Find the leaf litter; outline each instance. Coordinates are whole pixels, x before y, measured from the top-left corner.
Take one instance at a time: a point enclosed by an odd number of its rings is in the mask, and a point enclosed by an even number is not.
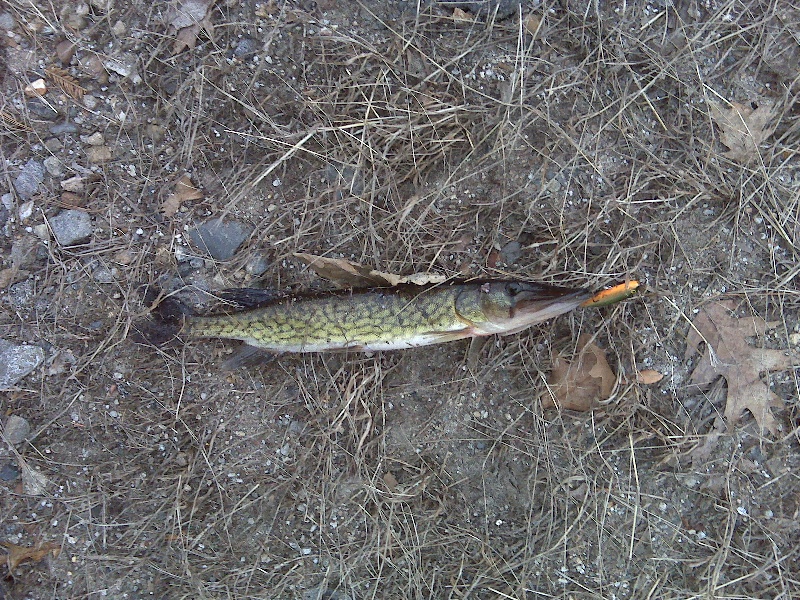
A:
[[[721,375],[727,382],[727,399],[724,414],[729,427],[736,424],[746,410],[753,415],[761,429],[775,435],[779,432],[779,424],[772,409],[782,409],[785,403],[760,380],[761,373],[792,368],[794,360],[783,351],[756,347],[747,342],[747,338],[760,336],[779,325],[780,321],[768,322],[760,317],[733,317],[729,314],[736,306],[731,302],[714,302],[702,308],[695,319],[687,337],[686,359],[698,352],[701,343],[705,343],[703,355],[691,374],[690,382],[699,385],[710,384]]]
[[[709,102],[710,113],[720,130],[720,142],[730,149],[723,155],[744,164],[754,161],[760,154],[759,147],[775,132],[783,110],[779,103],[766,99],[757,104],[750,106],[730,101],[730,108],[724,108],[719,103]]]
[[[561,357],[553,357],[551,373],[548,379],[548,387],[543,394],[542,403],[544,408],[555,406],[561,409],[581,411],[589,411],[611,397],[617,379],[607,360],[605,352],[591,341],[592,336],[583,333],[578,340],[576,357],[571,363]]]
[[[343,288],[388,287],[404,284],[427,285],[444,283],[448,279],[446,276],[427,273],[418,273],[406,276],[378,271],[368,266],[344,259],[329,258],[305,253],[295,253],[294,256],[302,261],[318,275]]]
[[[193,50],[196,46],[197,38],[202,30],[211,38],[213,32],[213,25],[210,14],[215,0],[177,0],[171,7],[168,13],[167,22],[170,29],[175,31],[175,42],[173,48],[173,55],[178,54],[185,49]]]

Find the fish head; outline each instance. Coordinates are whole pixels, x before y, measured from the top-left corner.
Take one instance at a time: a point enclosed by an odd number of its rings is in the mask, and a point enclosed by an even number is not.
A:
[[[585,290],[559,287],[523,281],[493,281],[480,284],[478,289],[477,308],[470,319],[476,335],[509,334],[521,331],[535,324],[572,310],[592,295]]]

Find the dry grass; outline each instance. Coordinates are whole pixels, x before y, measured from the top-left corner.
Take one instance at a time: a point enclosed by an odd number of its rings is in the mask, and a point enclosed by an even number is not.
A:
[[[27,417],[36,433],[20,455],[51,482],[44,496],[31,496],[5,482],[0,492],[3,535],[18,544],[63,540],[64,551],[48,568],[26,564],[2,582],[10,596],[214,598],[791,598],[800,595],[797,370],[771,375],[775,390],[786,400],[783,439],[766,439],[750,421],[721,433],[724,385],[703,391],[689,387],[684,338],[696,306],[722,295],[742,299],[743,309],[784,322],[767,345],[789,349],[800,322],[800,147],[798,11],[785,1],[632,3],[623,8],[569,0],[541,7],[535,36],[519,20],[463,23],[435,8],[399,17],[381,2],[345,3],[276,2],[266,13],[248,3],[216,3],[214,40],[201,36],[195,49],[173,57],[162,5],[118,0],[112,14],[94,8],[81,29],[70,28],[58,2],[46,8],[11,0],[20,47],[49,62],[61,37],[77,42],[80,61],[124,51],[136,55],[143,84],[114,76],[103,88],[74,60],[71,71],[101,104],[92,112],[75,110],[83,120],[81,136],[100,130],[115,150],[115,160],[98,167],[86,200],[98,228],[89,245],[68,249],[51,246],[1,298],[0,338],[48,345],[48,364],[3,398],[4,411]],[[252,283],[251,260],[266,255],[271,265],[260,278],[274,287],[315,284],[291,257],[296,250],[352,258],[391,271],[493,276],[514,275],[591,288],[634,276],[650,287],[641,299],[599,312],[577,313],[519,336],[489,341],[473,367],[462,344],[374,356],[290,357],[246,372],[222,373],[216,368],[231,345],[212,342],[159,351],[133,346],[126,334],[142,312],[140,287],[144,282],[204,289]],[[641,368],[655,368],[667,376],[657,387],[622,382],[612,401],[588,415],[539,410],[551,354],[572,352],[579,333],[592,332],[626,382]],[[75,134],[62,149],[43,150],[51,125],[22,102],[19,81],[4,76],[3,123],[26,125],[1,130],[0,149],[6,190],[29,156],[58,155],[70,173],[88,167]],[[783,107],[777,130],[749,165],[726,159],[707,101],[761,102],[767,98]],[[186,240],[185,226],[217,214],[249,222],[255,232],[231,262],[176,260],[176,255],[202,259]],[[171,183],[188,170],[206,195],[169,219],[158,212]],[[46,180],[49,192],[36,199],[35,225],[58,210],[58,180]],[[511,240],[522,243],[522,258],[514,265],[488,259]],[[257,39],[255,57],[233,55],[241,36]],[[27,223],[9,222],[3,248],[26,234]],[[113,284],[94,281],[97,265],[116,268]],[[123,36],[110,33],[117,19],[128,25]],[[24,59],[10,44],[6,62]]]

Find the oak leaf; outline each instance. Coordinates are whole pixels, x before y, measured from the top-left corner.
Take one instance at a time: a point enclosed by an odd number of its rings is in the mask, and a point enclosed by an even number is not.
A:
[[[174,190],[163,203],[161,207],[161,212],[167,217],[171,217],[175,215],[183,202],[200,199],[203,198],[203,192],[195,187],[188,174],[184,174],[176,181]]]
[[[751,346],[747,341],[747,337],[756,337],[777,326],[781,322],[768,322],[760,317],[734,318],[728,313],[736,307],[730,302],[714,302],[702,308],[695,319],[687,337],[686,360],[697,352],[701,342],[706,342],[703,355],[691,374],[690,382],[699,385],[711,384],[718,376],[724,377],[727,383],[727,398],[724,414],[729,426],[735,424],[746,410],[752,414],[762,430],[776,435],[780,429],[772,410],[783,408],[783,401],[760,380],[760,373],[791,368],[793,360],[782,351]]]
[[[582,411],[589,410],[611,397],[616,381],[616,377],[608,362],[604,351],[590,341],[592,336],[584,334],[578,338],[577,356],[571,363],[560,357],[554,357],[550,376],[548,378],[548,388],[541,399],[544,408],[556,406],[562,409]]]
[[[759,156],[759,146],[767,140],[774,132],[777,127],[782,110],[779,104],[766,100],[757,105],[750,106],[734,102],[730,102],[730,108],[725,108],[721,105],[713,102],[709,103],[711,117],[720,129],[720,141],[730,149],[724,155],[741,163],[746,163],[750,162]]]

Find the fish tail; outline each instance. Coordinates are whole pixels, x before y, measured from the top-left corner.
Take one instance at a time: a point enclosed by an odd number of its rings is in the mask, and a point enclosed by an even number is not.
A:
[[[194,312],[174,295],[165,295],[159,287],[151,285],[145,287],[143,291],[143,303],[149,307],[149,315],[133,323],[130,337],[135,343],[153,346],[168,346],[180,340],[180,334],[184,326],[187,316],[191,316]]]

